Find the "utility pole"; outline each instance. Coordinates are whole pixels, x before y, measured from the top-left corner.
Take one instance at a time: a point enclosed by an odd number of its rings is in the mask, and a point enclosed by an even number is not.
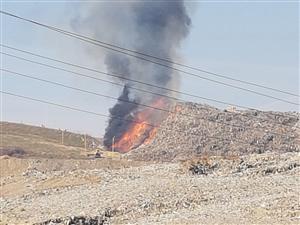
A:
[[[87,150],[87,138],[85,133],[84,138],[85,150]]]
[[[64,145],[64,130],[62,130],[61,135],[61,144]]]
[[[113,136],[112,141],[112,150],[111,148],[112,152],[114,152],[114,148],[115,136]]]

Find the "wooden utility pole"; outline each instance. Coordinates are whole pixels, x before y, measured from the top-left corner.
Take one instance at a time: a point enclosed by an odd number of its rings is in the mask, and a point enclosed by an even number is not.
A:
[[[64,130],[62,130],[61,135],[61,144],[64,145]]]
[[[85,133],[84,138],[85,150],[87,150],[87,138]]]
[[[113,136],[112,141],[112,150],[111,148],[112,152],[114,152],[114,148],[115,136]]]

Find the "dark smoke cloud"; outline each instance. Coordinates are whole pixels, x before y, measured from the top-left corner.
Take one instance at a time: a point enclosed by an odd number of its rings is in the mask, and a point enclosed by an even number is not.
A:
[[[116,136],[114,137],[117,141],[123,133],[127,130],[130,123],[125,121],[124,120],[124,119],[129,120],[134,120],[133,116],[131,113],[135,110],[137,109],[138,105],[136,104],[128,104],[130,103],[124,104],[123,100],[124,101],[129,101],[129,90],[127,85],[125,85],[123,89],[122,93],[119,97],[117,102],[109,111],[110,115],[114,116],[110,118],[105,132],[104,141],[104,145],[107,146],[111,146],[112,142],[112,137]],[[138,101],[134,99],[134,102],[138,103]],[[117,131],[119,132],[114,132]]]
[[[84,4],[80,18],[73,21],[73,25],[76,30],[80,29],[92,34],[95,38],[126,47],[131,49],[171,60],[176,60],[179,56],[178,51],[182,40],[187,36],[191,22],[187,12],[183,1],[153,1],[115,2],[111,1],[110,3],[94,3]],[[128,56],[114,52],[101,50],[100,54],[105,54],[105,62],[108,72],[120,75],[124,77],[170,88],[178,88],[179,82],[179,74],[166,68]],[[134,101],[138,101],[144,104],[148,104],[153,101],[154,96],[128,89],[131,86],[150,90],[157,93],[161,93],[171,95],[175,95],[162,90],[128,81],[121,80],[125,85],[120,98]],[[128,122],[118,120],[110,119],[104,139],[105,145],[110,147],[112,137],[116,135],[116,139],[129,127]],[[124,102],[118,101],[114,107],[110,109],[110,115],[126,118],[138,111],[139,107]],[[157,116],[152,117],[157,119]]]

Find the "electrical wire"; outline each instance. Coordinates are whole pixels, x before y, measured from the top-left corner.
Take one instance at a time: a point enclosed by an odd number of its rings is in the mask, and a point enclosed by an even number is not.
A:
[[[290,104],[295,105],[300,105],[299,103],[292,102],[287,100],[266,94],[260,92],[245,88],[212,79],[198,75],[198,74],[191,73],[171,66],[139,56],[128,53],[121,50],[116,49],[106,45],[100,44],[97,42],[86,39],[89,38],[84,36],[81,37],[77,34],[67,31],[51,26],[40,23],[36,21],[27,19],[7,12],[1,11],[0,12],[2,14],[26,21],[35,24],[66,35],[98,46],[104,48],[130,56],[159,65],[166,68],[186,74],[192,76],[205,80],[218,84],[245,91],[248,92],[262,96],[273,99]],[[276,90],[283,93],[283,92],[294,95],[295,96],[300,96],[298,95],[284,91],[273,88],[269,89]],[[211,73],[211,75],[220,75],[215,73]],[[260,85],[264,88],[266,86]],[[141,53],[145,55],[147,54],[143,53]],[[86,38],[81,38],[84,37]]]
[[[237,107],[249,110],[256,110],[262,112],[262,111],[258,109],[227,102],[222,101],[197,95],[176,90],[156,85],[137,80],[123,77],[125,75],[114,74],[108,73],[72,63],[52,58],[34,53],[22,50],[4,45],[1,46],[28,54],[38,57],[67,65],[86,70],[107,76],[112,77],[118,78],[123,80],[132,82],[145,85],[151,87],[173,92],[179,94],[204,100],[214,102],[228,106],[228,105]],[[124,84],[114,82],[105,80],[84,74],[58,67],[43,63],[21,57],[3,52],[0,52],[0,54],[15,58],[32,63],[50,68],[55,69],[74,74],[80,76],[100,81],[124,87]],[[171,96],[166,95],[151,91],[130,86],[129,88],[147,93],[160,96],[166,97],[171,99],[180,101],[184,101],[184,100]],[[279,117],[281,115],[270,113],[275,116]],[[298,118],[297,116],[292,118]]]
[[[5,69],[0,69],[2,71],[18,76],[26,77],[27,78],[32,79],[62,87],[86,93],[98,96],[112,99],[120,101],[120,102],[124,102],[135,105],[153,109],[164,112],[170,114],[178,114],[184,116],[190,117],[196,119],[202,120],[229,126],[243,129],[247,128],[264,130],[264,133],[268,133],[284,137],[288,137],[289,136],[285,135],[275,132],[271,131],[265,131],[266,127],[257,127],[253,128],[249,126],[241,126],[229,123],[227,123],[219,121],[210,121],[208,118],[198,117],[194,115],[178,112],[171,111],[167,109],[153,106],[136,102],[118,98],[109,95],[105,95],[100,93],[89,91],[85,89],[82,89],[71,86],[56,82],[44,79],[39,78],[37,77],[24,74]]]
[[[22,57],[12,55],[5,53],[0,52],[2,54],[19,59],[29,62],[44,66],[55,69],[70,73],[83,77],[115,85],[119,86],[124,87],[124,84],[117,83],[115,82],[109,81],[84,74],[73,71],[68,70],[54,66],[34,61],[26,59]],[[134,87],[130,86],[127,88],[131,89],[162,97],[165,97],[173,100],[180,101],[185,101],[185,100],[171,96],[147,90]],[[203,99],[228,105],[229,103],[224,102],[217,100],[206,98],[200,96],[189,94],[174,90],[165,88],[161,88],[168,90],[172,91],[176,93],[180,93],[189,96],[196,97],[200,99]],[[149,86],[154,87],[160,88],[159,86],[153,85],[147,83],[141,82],[144,84]],[[268,112],[276,117],[285,117],[282,115],[278,114],[274,114],[270,112]],[[96,70],[94,71],[105,75],[109,75],[110,74]],[[242,113],[238,113],[242,116],[248,117],[250,115],[245,115]],[[248,108],[244,107],[244,108],[252,110],[256,110],[257,109]],[[284,126],[291,127],[291,126],[283,124],[280,125]],[[290,117],[293,118],[298,119],[298,117]],[[69,64],[75,66],[77,66],[73,64]],[[254,118],[256,117],[252,116],[250,116]],[[55,61],[57,60],[52,59]],[[238,106],[241,107],[243,106]],[[295,127],[298,128],[300,127]]]
[[[98,116],[111,118],[121,120],[127,121],[135,123],[142,123],[149,126],[158,128],[160,127],[149,123],[138,121],[132,120],[122,119],[119,117],[111,116],[95,112],[82,109],[76,107],[68,106],[60,104],[53,102],[43,100],[30,97],[1,90],[0,93],[8,95],[27,100],[29,100],[42,103],[67,109],[80,112],[94,115]],[[233,141],[231,139],[215,137],[213,136],[206,135],[205,137],[211,139],[221,140],[224,141],[229,141],[231,144]],[[235,140],[235,142],[247,145],[249,145],[249,143],[243,141],[237,140]],[[199,134],[197,133],[189,132],[189,134],[199,136]],[[253,144],[253,146],[260,147],[266,147],[263,145],[259,145]],[[174,130],[175,129],[169,129],[172,131],[174,131]],[[175,130],[175,132],[176,131],[181,132],[182,131]]]

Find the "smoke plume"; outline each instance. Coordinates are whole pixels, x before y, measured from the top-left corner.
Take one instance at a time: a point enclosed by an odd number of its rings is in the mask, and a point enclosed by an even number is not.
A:
[[[74,28],[82,27],[97,39],[118,45],[140,52],[176,61],[179,56],[178,51],[182,40],[187,36],[191,22],[187,12],[183,1],[152,1],[116,2],[112,1],[109,3],[93,3],[86,7],[84,12],[81,17],[73,21]],[[145,61],[108,50],[104,52],[105,56],[104,61],[109,73],[117,74],[129,79],[136,80],[156,85],[174,89],[178,88],[179,82],[179,74],[167,68]],[[121,79],[117,79],[125,84],[118,101],[109,111],[112,117],[108,122],[104,139],[104,145],[110,148],[112,144],[112,136],[118,141],[131,124],[128,120],[134,120],[137,113],[146,108],[125,102],[119,100],[124,100],[151,105],[157,96],[129,89],[132,87],[136,87],[158,93],[170,95],[175,95],[163,90],[128,81]],[[153,121],[147,121],[155,124],[160,123],[159,115],[153,115]],[[153,110],[153,114],[162,113]],[[127,119],[125,120],[116,119],[116,117]]]

